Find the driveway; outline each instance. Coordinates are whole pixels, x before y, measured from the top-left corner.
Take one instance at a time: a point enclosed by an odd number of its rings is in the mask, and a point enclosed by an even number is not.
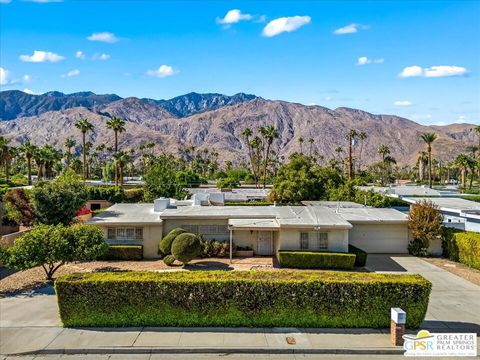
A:
[[[422,328],[437,331],[449,331],[456,332],[463,331],[468,332],[468,331],[480,333],[480,286],[474,284],[458,276],[416,257],[405,255],[369,254],[367,260],[366,266],[369,270],[377,272],[398,273],[416,273],[421,275],[432,282],[432,291],[425,321]]]

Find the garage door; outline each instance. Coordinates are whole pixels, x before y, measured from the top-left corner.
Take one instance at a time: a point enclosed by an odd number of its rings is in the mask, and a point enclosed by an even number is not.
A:
[[[406,225],[397,225],[353,224],[353,228],[349,232],[349,243],[364,250],[369,253],[408,253],[408,244],[409,240],[408,229]]]

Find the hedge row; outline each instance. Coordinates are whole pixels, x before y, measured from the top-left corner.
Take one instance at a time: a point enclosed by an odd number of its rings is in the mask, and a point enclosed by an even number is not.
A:
[[[399,275],[371,273],[292,271],[203,271],[199,272],[131,272],[70,274],[57,279],[55,286],[61,318],[66,327],[187,326],[312,327],[366,327],[371,328],[388,327],[390,323],[390,308],[399,307],[407,312],[407,327],[418,328],[423,322],[428,305],[431,283],[419,275]]]
[[[100,258],[103,260],[141,260],[143,257],[143,247],[139,245],[117,245],[109,247],[107,252]]]
[[[353,269],[356,257],[355,254],[344,253],[324,252],[300,251],[279,251],[278,256],[279,262],[282,267],[309,269],[338,269],[349,270]]]
[[[356,256],[354,266],[357,267],[363,267],[366,265],[367,257],[367,253],[363,250],[352,245],[349,245],[348,250],[349,253],[357,255]]]
[[[109,201],[113,203],[119,203],[123,202],[134,203],[143,201],[144,193],[143,188],[134,188],[128,189],[118,188],[114,186],[87,186],[88,194],[88,200],[105,200]]]
[[[458,261],[469,266],[480,270],[480,233],[472,232],[468,232],[456,229],[443,227],[442,232],[442,241],[443,255],[455,261]]]

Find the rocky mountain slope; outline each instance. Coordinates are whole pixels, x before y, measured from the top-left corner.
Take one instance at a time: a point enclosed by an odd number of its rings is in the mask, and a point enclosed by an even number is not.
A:
[[[380,160],[377,150],[382,143],[388,145],[400,165],[414,163],[419,151],[425,149],[425,144],[419,139],[422,132],[437,132],[438,138],[434,145],[434,154],[437,159],[451,160],[469,145],[479,141],[472,130],[473,124],[459,124],[444,126],[423,126],[407,119],[392,115],[376,115],[356,109],[340,108],[333,110],[319,106],[307,106],[300,104],[256,98],[250,100],[240,95],[241,102],[230,105],[220,98],[210,101],[198,100],[204,104],[191,103],[192,97],[172,104],[182,104],[179,108],[184,110],[168,110],[156,102],[133,98],[122,99],[92,108],[78,107],[65,110],[47,112],[40,115],[0,122],[0,134],[9,137],[16,143],[29,139],[38,144],[50,143],[61,148],[67,137],[75,137],[80,144],[81,134],[73,125],[79,118],[85,117],[95,124],[95,133],[88,135],[94,144],[113,144],[112,132],[104,126],[109,116],[114,115],[127,119],[127,131],[120,135],[120,146],[124,148],[135,148],[140,144],[152,141],[157,143],[157,151],[176,153],[181,143],[194,145],[198,148],[206,148],[219,152],[221,160],[232,160],[236,163],[246,159],[247,151],[241,133],[246,126],[254,130],[263,125],[275,125],[280,135],[273,145],[284,156],[300,150],[299,138],[304,137],[303,152],[309,152],[310,146],[308,139],[313,137],[315,148],[327,159],[340,156],[334,150],[341,145],[347,151],[346,134],[351,128],[368,133],[363,152],[363,164]],[[200,112],[195,110],[219,106],[219,109]],[[185,116],[189,111],[195,111],[193,115]]]

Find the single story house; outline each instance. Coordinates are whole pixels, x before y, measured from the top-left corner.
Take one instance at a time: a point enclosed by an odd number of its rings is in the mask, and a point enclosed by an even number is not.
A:
[[[421,201],[430,201],[438,207],[444,218],[443,225],[447,227],[457,228],[462,230],[480,232],[480,203],[469,200],[465,198],[455,197],[402,197],[403,200],[412,204]]]
[[[116,204],[89,220],[88,223],[98,225],[104,230],[108,243],[112,245],[129,244],[143,245],[144,258],[158,258],[158,246],[161,238],[174,228],[181,227],[188,231],[201,235],[204,239],[222,241],[228,241],[236,246],[251,247],[256,255],[265,256],[276,255],[279,250],[305,250],[347,252],[349,243],[371,253],[406,253],[411,236],[407,224],[407,215],[394,209],[379,209],[348,202],[305,202],[305,206],[212,206],[196,205],[191,201],[168,199],[157,199],[154,204]]]

